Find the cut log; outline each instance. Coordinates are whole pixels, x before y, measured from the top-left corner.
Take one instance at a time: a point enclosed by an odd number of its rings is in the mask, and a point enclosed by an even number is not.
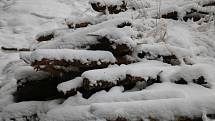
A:
[[[43,72],[36,72],[32,70],[32,71],[27,70],[23,72],[27,73],[26,74],[22,79],[18,79],[17,84],[17,90],[14,95],[17,102],[23,101],[36,100],[47,100],[56,98],[58,95],[58,93],[56,87],[59,82],[55,79],[54,79],[50,76],[43,76],[45,77],[41,78],[41,73]],[[30,77],[33,76],[35,77],[38,76],[38,79]]]
[[[141,44],[143,45],[139,45],[136,49],[137,55],[140,59],[144,58],[150,60],[158,60],[163,62],[166,63],[173,65],[180,65],[181,61],[180,63],[179,58],[188,58],[192,55],[188,50],[179,48],[174,46],[162,44],[152,44],[154,45],[146,44]]]
[[[88,34],[90,36],[95,36],[97,39],[103,46],[100,47],[99,48],[97,44],[94,48],[92,45],[91,49],[104,49],[113,53],[116,57],[121,56],[127,55],[131,53],[136,46],[137,44],[131,37],[134,33],[132,32],[132,28],[107,28],[109,29],[104,28],[106,29],[101,29],[95,32]],[[122,25],[119,26],[122,27],[126,25],[124,24]],[[104,47],[105,46],[107,47]]]
[[[161,18],[169,19],[178,20],[179,19],[178,16],[178,12],[176,11],[172,11],[174,12],[171,12],[164,14],[161,15]]]
[[[111,52],[116,57],[122,57],[122,56],[130,54],[132,51],[132,49],[128,47],[128,46],[124,44],[120,45],[117,44],[116,46],[112,46],[113,44],[114,43],[110,43],[109,40],[110,39],[108,39],[104,37],[105,38],[98,39],[100,40],[97,40],[101,42],[98,44],[90,45],[89,50],[103,50]]]
[[[77,91],[81,91],[82,90],[83,80],[81,77],[78,77],[72,80],[68,81],[62,83],[57,86],[58,91],[61,93],[62,97],[66,98],[72,96],[76,95],[77,93]]]
[[[67,25],[69,29],[81,28],[88,27],[86,26],[91,25],[91,23],[89,22],[82,22],[78,23],[66,22]]]
[[[208,83],[203,76],[201,76],[195,79],[192,79],[192,82],[197,84],[200,85],[201,85],[207,88],[211,88],[210,87],[208,84]],[[173,81],[177,84],[188,84],[189,80],[185,80],[184,78],[180,78],[179,80]]]
[[[18,102],[22,101],[26,101],[37,100],[35,101],[44,100],[49,100],[54,99],[62,97],[61,96],[57,89],[57,85],[65,81],[70,80],[76,77],[81,75],[77,73],[64,73],[59,77],[53,76],[45,72],[39,71],[36,72],[33,68],[29,66],[28,68],[28,66],[23,68],[16,74],[17,84],[17,90],[14,94],[15,100]]]
[[[195,13],[191,13],[184,16],[183,19],[184,21],[188,21],[189,19],[194,21],[198,21],[203,18],[205,18],[207,14],[205,14],[194,12]]]
[[[95,36],[89,36],[90,33],[93,33],[99,30],[101,30],[101,28],[104,30],[103,28],[113,28],[117,29],[117,26],[123,23],[132,23],[132,20],[123,18],[117,19],[113,19],[100,23],[87,27],[83,29],[75,30],[77,31],[71,30],[67,30],[69,29],[63,30],[67,32],[57,32],[59,35],[63,34],[62,36],[55,39],[52,40],[54,41],[45,42],[41,42],[35,47],[38,49],[60,49],[64,48],[71,49],[90,49],[90,46],[95,45],[101,43],[97,41],[97,37]],[[118,28],[118,30],[121,34],[123,32],[126,37],[131,37],[129,30],[132,30],[128,27],[125,27],[128,29],[122,28]],[[72,19],[71,21],[75,21],[75,23],[80,22]],[[104,50],[106,48],[101,48],[101,50]],[[122,29],[125,29],[125,31],[122,31]],[[74,32],[69,32],[69,31],[73,31]],[[87,20],[90,21],[91,23],[91,20]],[[84,21],[86,19],[85,17]],[[120,26],[123,27],[123,25]],[[109,29],[108,29],[109,31],[111,30]],[[134,36],[136,35],[131,35]],[[113,31],[112,33],[114,33]],[[97,50],[99,50],[98,48]]]
[[[211,13],[215,12],[214,11],[213,9],[209,9],[211,8],[206,6],[213,6],[215,2],[205,2],[201,3],[201,5],[197,4],[190,4],[182,6],[178,6],[181,10],[177,9],[179,10],[172,10],[171,11],[172,7],[167,8],[167,11],[165,7],[165,9],[161,9],[161,15],[154,18],[159,18],[159,17],[167,19],[171,19],[175,20],[182,19],[185,21],[187,21],[189,19],[193,19],[193,21],[198,21],[202,18],[204,18]],[[172,11],[174,12],[171,12]]]
[[[67,31],[67,29],[63,28],[57,28],[59,29],[54,29],[47,31],[42,32],[37,34],[35,38],[38,42],[49,41],[53,39],[58,36],[63,35],[61,34]]]
[[[31,53],[30,58],[30,62],[33,67],[38,70],[43,70],[53,74],[60,74],[60,72],[73,70],[73,69],[77,68],[77,70],[83,70],[85,71],[89,69],[93,69],[104,68],[111,64],[114,64],[116,61],[115,57],[109,52],[105,51],[97,51],[81,50],[61,49],[40,49],[42,50],[37,50]]]
[[[211,0],[207,1],[204,1],[205,3],[204,2],[202,6],[205,7],[211,6],[215,6],[215,1],[211,1],[213,0],[209,1]]]
[[[213,73],[210,73],[213,72],[214,71],[213,67],[209,67],[211,66],[204,64],[206,65],[199,64],[195,64],[193,65],[189,65],[183,66],[175,70],[174,72],[170,73],[169,77],[170,81],[171,81],[177,84],[183,84],[194,83],[203,86],[207,88],[210,88],[211,84],[210,83],[214,80],[210,77],[213,77]],[[210,72],[208,71],[210,70]]]
[[[90,2],[93,9],[98,12],[103,12],[104,14],[107,10],[110,14],[117,14],[119,13],[127,10],[127,3],[123,0],[124,1],[119,0],[115,0],[119,2],[109,3],[111,4],[107,4],[104,2],[105,3],[101,3],[101,1],[99,1],[91,0]],[[119,3],[120,1],[120,5]]]
[[[117,28],[122,28],[128,26],[132,26],[132,23],[128,22],[124,22],[122,23],[117,25]]]
[[[36,35],[36,39],[38,42],[47,41],[48,41],[54,38],[55,36],[55,32],[53,31],[45,31],[47,32],[40,33]]]
[[[157,82],[161,82],[160,81],[158,74],[161,71],[156,70],[154,70],[158,72],[156,75],[156,72],[150,73],[147,74],[147,70],[148,72],[150,71],[148,67],[148,66],[152,67],[156,65],[160,67],[161,65],[165,66],[167,64],[163,64],[158,62],[154,62],[155,65],[151,65],[153,64],[151,63],[139,63],[116,67],[110,68],[93,70],[87,71],[82,74],[82,78],[84,78],[83,83],[83,88],[85,95],[84,94],[85,98],[87,98],[91,96],[91,95],[101,90],[108,90],[114,86],[122,86],[127,90],[131,89],[135,86],[138,81],[146,82],[146,85],[150,85]],[[140,66],[142,68],[146,67],[146,72],[142,74],[144,75],[142,76],[135,76],[128,72],[135,72],[133,71],[128,71],[138,67],[138,70]],[[152,69],[151,72],[153,71]]]

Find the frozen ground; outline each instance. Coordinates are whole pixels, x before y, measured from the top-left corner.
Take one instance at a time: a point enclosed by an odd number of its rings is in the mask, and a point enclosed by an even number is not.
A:
[[[51,121],[63,121],[72,120],[77,121],[96,120],[100,121],[112,117],[123,116],[131,119],[140,114],[153,112],[154,115],[159,114],[160,118],[169,119],[175,114],[170,112],[179,107],[178,111],[184,116],[183,108],[187,107],[187,114],[200,108],[191,108],[198,105],[201,108],[205,108],[206,113],[215,112],[215,105],[214,101],[215,95],[215,27],[213,23],[205,23],[201,24],[190,21],[186,22],[170,20],[159,20],[158,31],[162,34],[154,36],[150,34],[154,32],[153,27],[155,24],[155,20],[145,20],[141,18],[133,21],[136,31],[143,32],[142,36],[145,38],[135,40],[136,43],[144,43],[151,44],[156,42],[164,36],[163,41],[169,45],[166,50],[162,50],[162,44],[158,46],[159,52],[170,53],[174,53],[178,57],[186,59],[191,63],[198,65],[189,70],[185,65],[184,60],[180,60],[183,68],[178,68],[186,72],[177,74],[177,67],[171,70],[176,71],[173,75],[168,71],[168,77],[164,76],[163,79],[174,78],[178,76],[189,78],[186,74],[192,71],[196,73],[202,74],[209,80],[210,88],[206,88],[203,86],[192,83],[188,83],[188,85],[179,85],[171,83],[171,80],[163,83],[155,84],[138,93],[126,92],[120,87],[114,87],[109,92],[101,91],[92,96],[87,100],[83,98],[79,93],[75,96],[68,98],[63,104],[61,100],[43,101],[34,101],[14,103],[11,95],[16,89],[16,82],[15,77],[16,67],[26,65],[19,58],[19,53],[0,50],[0,120],[3,118],[19,117],[23,115],[31,115],[39,112],[41,119]],[[65,28],[64,19],[69,17],[74,18],[78,16],[85,17],[91,15],[96,16],[87,0],[0,0],[0,46],[20,48],[31,48],[36,42],[35,37],[38,33],[49,30],[60,28]],[[112,29],[96,31],[98,27],[82,30],[86,33],[90,31],[94,34],[114,33]],[[106,19],[116,18],[120,16],[124,18],[132,19],[137,13],[129,11],[125,14],[120,14],[119,16],[109,15]],[[173,3],[180,4],[193,0],[162,0],[165,7]],[[156,0],[143,0],[153,6],[157,6]],[[52,43],[41,45],[41,48],[46,47],[52,47]],[[142,105],[148,107],[157,105],[149,110],[141,108]],[[155,99],[162,100],[161,104],[168,106],[158,106],[160,102],[156,102]],[[64,37],[68,38],[75,34],[66,33]],[[128,67],[122,67],[124,71],[116,70],[124,73]],[[168,103],[177,103],[177,106],[173,105],[169,107]],[[130,117],[130,113],[135,111],[136,108],[138,111]],[[58,88],[62,90],[67,90],[62,88],[63,84]],[[156,108],[162,108],[162,110],[157,112]],[[70,88],[75,85],[65,85]],[[97,74],[93,78],[102,76]],[[198,110],[196,113],[205,113]],[[67,44],[61,46],[67,48]],[[120,109],[114,109],[119,105]],[[164,100],[172,98],[170,101]],[[129,106],[134,107],[129,110]],[[166,32],[166,36],[162,35]],[[128,106],[125,102],[129,102]],[[116,71],[115,75],[119,74]],[[56,40],[56,43],[55,44],[60,41]],[[73,84],[68,82],[67,84]]]

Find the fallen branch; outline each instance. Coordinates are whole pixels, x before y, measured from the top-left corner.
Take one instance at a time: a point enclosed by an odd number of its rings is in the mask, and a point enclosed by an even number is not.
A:
[[[31,49],[29,48],[11,48],[2,46],[1,49],[5,51],[31,51]]]

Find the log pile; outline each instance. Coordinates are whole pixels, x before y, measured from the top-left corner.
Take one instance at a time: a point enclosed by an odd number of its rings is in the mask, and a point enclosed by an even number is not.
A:
[[[17,91],[13,94],[17,102],[23,101],[42,100],[42,101],[55,99],[66,98],[74,96],[80,92],[85,99],[89,99],[93,95],[98,92],[103,90],[107,91],[116,86],[122,86],[124,90],[122,91],[129,91],[135,88],[139,82],[142,84],[141,90],[156,83],[162,83],[166,81],[166,75],[174,77],[167,80],[176,84],[184,84],[193,83],[201,85],[210,89],[208,78],[200,72],[198,76],[194,76],[190,73],[184,77],[180,75],[176,79],[177,73],[172,75],[172,72],[178,69],[183,63],[183,60],[189,59],[192,55],[185,49],[176,47],[165,43],[142,44],[138,45],[136,40],[136,35],[132,33],[134,31],[132,22],[126,20],[118,22],[111,20],[108,22],[102,22],[98,25],[94,24],[90,21],[70,22],[72,21],[66,22],[68,27],[65,31],[70,30],[68,36],[63,36],[61,39],[61,35],[58,30],[54,30],[42,33],[37,35],[36,39],[39,43],[43,43],[45,41],[55,44],[58,42],[64,46],[55,45],[57,48],[47,49],[39,49],[37,48],[32,52],[20,54],[20,58],[26,62],[30,66],[35,69],[29,72],[25,70],[26,75],[17,79]],[[117,14],[127,10],[127,3],[123,0],[122,0],[121,4],[112,5],[95,2],[97,0],[92,0],[91,5],[94,10],[102,13]],[[191,7],[182,18],[186,21],[191,18],[195,21],[197,21],[209,14]],[[161,15],[160,18],[179,20],[180,11],[173,11]],[[203,119],[200,117],[188,117],[183,115],[175,116],[174,114],[175,121],[199,121]],[[131,120],[125,116],[112,118],[108,117],[102,117],[109,121],[129,121]],[[110,113],[98,108],[100,104],[93,104],[91,112],[92,111],[102,110],[105,115]],[[151,121],[159,121],[159,117],[150,116],[147,111],[146,117]],[[177,101],[182,105],[186,105],[184,100],[173,99],[172,102]],[[142,109],[141,106],[137,107],[135,101],[129,103],[130,106]],[[108,105],[115,110],[115,102],[105,105],[107,109]],[[128,108],[120,102],[121,108],[130,113]],[[167,99],[162,102],[170,109],[172,110]],[[214,3],[201,5],[203,7],[212,6]],[[147,107],[147,102],[141,101],[142,104]],[[136,117],[141,120],[141,115],[135,114]],[[24,51],[22,50],[14,49],[9,48],[11,50]],[[40,79],[41,73],[46,73]],[[150,109],[153,111],[159,111],[155,109]],[[159,101],[156,106],[159,108]],[[76,30],[72,30],[70,29],[80,28]],[[68,37],[72,41],[67,41]],[[30,78],[34,76],[38,78]],[[1,48],[6,50],[7,48]],[[112,112],[110,115],[114,115]],[[85,38],[87,42],[85,43]],[[98,110],[93,110],[94,108]]]

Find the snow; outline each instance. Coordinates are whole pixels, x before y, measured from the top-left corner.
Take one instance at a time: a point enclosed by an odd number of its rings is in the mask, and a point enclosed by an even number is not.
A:
[[[80,87],[82,86],[83,80],[81,77],[78,77],[72,80],[61,83],[57,86],[58,91],[62,91],[65,95],[67,93],[65,92],[71,91],[69,90],[75,89],[75,90]]]
[[[62,49],[56,50],[58,49],[39,49],[31,53],[30,62],[40,61],[45,58],[45,59],[56,60],[64,60],[72,62],[76,60],[80,61],[82,63],[89,63],[93,61],[105,62],[110,63],[115,63],[116,59],[115,58],[112,54],[112,53],[105,51],[96,51],[82,50],[78,50]]]
[[[136,77],[143,77],[146,81],[148,78],[157,79],[157,75],[158,77],[163,71],[167,71],[168,68],[170,71],[171,67],[162,65],[155,65],[157,66],[151,65],[147,65],[145,66],[144,66],[140,68],[134,68],[130,69],[125,73],[128,75],[130,75]]]
[[[170,100],[164,99],[157,100],[139,101],[130,102],[108,103],[100,103],[91,105],[91,109],[93,114],[94,114],[98,117],[107,119],[112,120],[117,118],[118,117],[125,117],[126,119],[135,120],[142,118],[149,118],[149,116],[157,117],[158,119],[165,120],[174,120],[174,116],[176,115],[185,116],[189,116],[194,117],[198,115],[201,115],[202,113],[201,109],[203,109],[209,113],[214,111],[214,96],[210,97],[205,97],[194,99],[189,99],[191,98],[183,99],[168,99]],[[203,99],[205,98],[209,99],[207,100]]]
[[[20,59],[24,60],[26,63],[30,64],[30,57],[32,53],[33,52],[21,52],[19,55]]]
[[[51,110],[47,113],[47,117],[43,120],[52,121],[66,121],[64,120],[68,121],[70,120],[79,121],[91,121],[95,120],[94,116],[89,112],[90,110],[89,106],[72,106],[74,107],[66,106],[62,106],[64,107],[60,107],[56,109]]]
[[[20,67],[16,69],[15,74],[15,79],[20,80],[41,80],[48,77],[49,75],[48,73],[40,71],[35,71],[33,67],[29,66],[22,66],[24,67]]]
[[[25,120],[25,117],[31,116],[36,114],[37,115],[41,115],[51,109],[55,107],[56,107],[59,102],[59,100],[55,100],[51,101],[43,101],[45,102],[39,101],[32,101],[16,103],[11,104],[3,108],[3,113],[0,114],[0,117],[3,119],[9,119],[13,118],[21,120]]]
[[[63,104],[63,105],[68,106],[74,106],[85,105],[89,105],[95,103],[101,103],[108,102],[106,103],[115,102],[127,102],[149,100],[163,99],[178,98],[184,98],[185,96],[183,92],[182,91],[174,90],[154,90],[147,91],[149,90],[144,90],[132,92],[124,92],[124,91],[123,87],[112,87],[108,92],[104,91],[102,91],[98,92],[88,99],[83,98],[81,94],[79,93],[78,95],[68,98]]]
[[[94,103],[90,105],[82,106],[64,106],[54,109],[47,113],[49,114],[46,116],[51,118],[48,120],[57,120],[61,121],[62,119],[71,120],[81,120],[79,121],[88,120],[95,120],[95,116],[98,119],[106,119],[113,120],[119,117],[123,117],[130,120],[146,119],[150,117],[150,116],[160,118],[158,119],[167,120],[173,120],[175,119],[175,115],[185,116],[189,116],[193,117],[198,116],[202,114],[202,109],[208,113],[210,113],[214,111],[214,96],[204,96],[201,98],[185,98],[187,99],[181,98],[164,99],[152,100],[140,101],[124,102],[102,103]],[[76,110],[81,113],[77,114]],[[203,99],[205,98],[209,99],[207,100]]]

